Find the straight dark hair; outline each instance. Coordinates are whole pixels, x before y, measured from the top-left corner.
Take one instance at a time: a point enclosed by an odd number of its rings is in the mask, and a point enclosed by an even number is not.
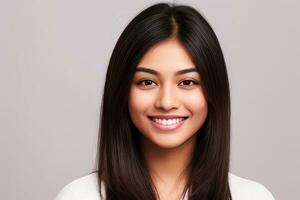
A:
[[[201,82],[208,105],[208,115],[203,125],[197,132],[197,142],[194,154],[188,166],[189,176],[184,192],[188,191],[188,200],[232,200],[228,181],[230,146],[230,97],[229,84],[225,62],[219,42],[212,28],[200,13],[190,6],[161,3],[148,7],[136,16],[127,26],[120,36],[115,46],[109,62],[102,100],[97,158],[97,168],[99,191],[101,191],[101,183],[105,184],[105,196],[107,200],[154,200],[158,198],[156,189],[152,181],[139,146],[140,133],[131,120],[128,108],[128,97],[134,73],[137,65],[144,54],[153,46],[161,41],[175,37],[180,41],[190,55],[201,77]]]

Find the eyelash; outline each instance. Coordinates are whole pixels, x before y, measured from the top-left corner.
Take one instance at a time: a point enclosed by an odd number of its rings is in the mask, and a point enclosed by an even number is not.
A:
[[[154,81],[150,80],[146,79],[148,80],[142,80],[137,82],[137,85],[147,86],[151,86],[149,85],[144,85],[141,83],[145,83],[147,81],[151,81],[149,82],[156,83]],[[194,84],[190,85],[183,85],[186,86],[192,86],[200,84],[196,82],[197,81],[186,79],[188,80],[184,80],[180,83],[182,83],[186,81],[192,82]]]

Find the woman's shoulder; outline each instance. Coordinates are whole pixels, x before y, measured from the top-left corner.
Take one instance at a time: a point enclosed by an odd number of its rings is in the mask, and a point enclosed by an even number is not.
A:
[[[79,200],[83,199],[96,200],[101,200],[99,190],[97,177],[97,173],[92,173],[82,177],[75,180],[71,182],[61,189],[57,196],[54,200]],[[230,172],[228,174],[229,181],[229,185],[232,197],[233,200],[274,200],[274,198],[270,191],[262,184],[252,180],[240,177]],[[102,194],[105,199],[105,190],[103,182],[101,188]]]
[[[84,199],[95,200],[101,200],[98,186],[97,173],[96,174],[95,172],[88,175],[84,176],[72,181],[62,188],[56,197],[55,200],[80,200]],[[103,195],[104,188],[102,184],[101,183],[101,189]]]
[[[274,200],[274,198],[270,191],[262,184],[257,182],[256,181],[240,177],[230,172],[228,174],[229,181],[229,185],[232,197],[233,200],[254,200],[252,199],[259,200]]]

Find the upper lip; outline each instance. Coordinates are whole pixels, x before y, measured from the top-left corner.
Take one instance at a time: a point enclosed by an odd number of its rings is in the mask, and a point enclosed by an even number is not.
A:
[[[182,118],[187,118],[187,116],[173,115],[153,115],[148,117],[155,118],[167,119]]]

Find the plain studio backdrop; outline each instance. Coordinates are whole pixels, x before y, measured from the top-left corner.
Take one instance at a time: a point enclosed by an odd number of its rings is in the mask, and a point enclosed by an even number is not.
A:
[[[93,170],[95,160],[101,98],[103,90],[105,75],[111,53],[117,39],[125,27],[136,14],[145,8],[160,1],[138,1],[128,0],[124,1],[76,0],[18,0],[0,0],[0,155],[0,198],[7,200],[52,200],[61,188],[71,181],[87,174]],[[245,178],[260,182],[269,189],[277,200],[299,199],[300,139],[299,123],[300,49],[300,3],[296,0],[229,0],[223,1],[211,0],[175,1],[196,7],[212,26],[220,41],[227,65],[231,91],[232,109],[231,172]]]

